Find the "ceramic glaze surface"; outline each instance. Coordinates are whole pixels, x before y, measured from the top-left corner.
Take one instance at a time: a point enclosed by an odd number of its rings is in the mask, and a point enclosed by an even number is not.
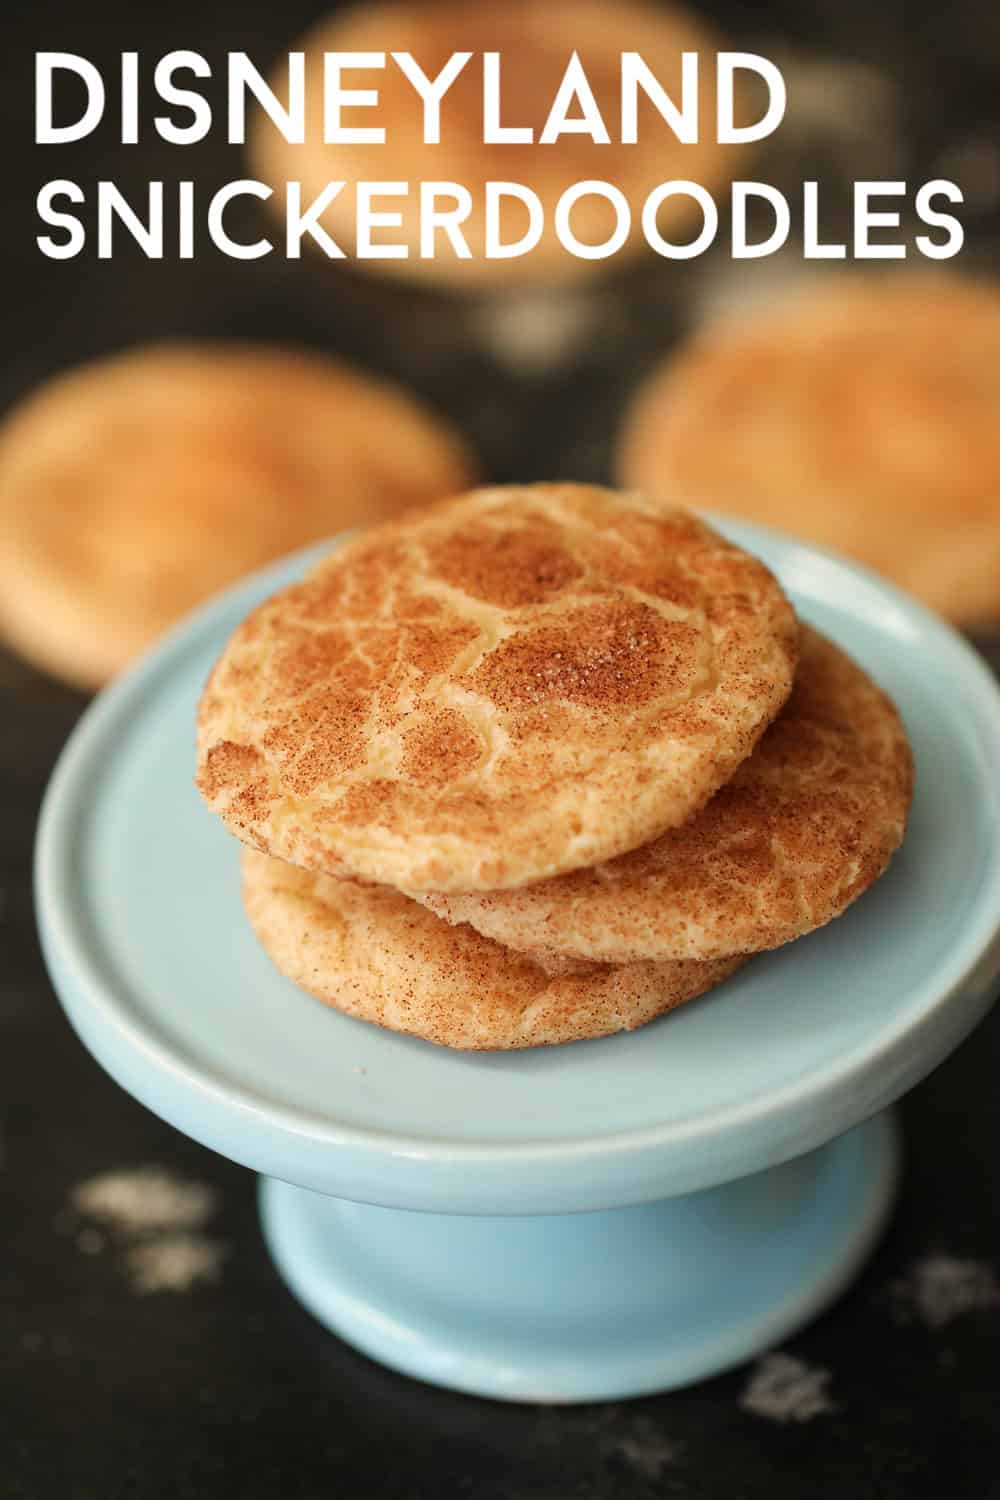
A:
[[[893,1198],[899,1157],[893,1121],[883,1113],[806,1156],[720,1188],[622,1209],[588,1214],[498,1218],[412,1213],[331,1199],[269,1179],[262,1183],[261,1212],[268,1247],[291,1290],[322,1323],[370,1355],[423,1380],[496,1398],[548,1402],[612,1400],[675,1387],[708,1377],[779,1341],[826,1306],[851,1278],[885,1223]]]
[[[278,975],[252,937],[239,900],[239,848],[200,800],[192,784],[194,711],[206,674],[232,628],[261,597],[299,576],[317,549],[268,570],[194,616],[88,712],[66,750],[48,794],[39,838],[38,899],[45,950],[66,1008],[81,1035],[112,1074],[150,1107],[197,1138],[239,1161],[306,1187],[386,1205],[485,1213],[594,1209],[700,1188],[779,1162],[821,1143],[890,1102],[944,1057],[985,1012],[997,972],[1000,911],[1000,697],[987,669],[955,634],[898,593],[844,562],[751,526],[724,523],[721,528],[774,566],[801,614],[852,653],[899,702],[914,744],[918,785],[909,834],[888,875],[845,916],[807,939],[754,961],[719,991],[629,1036],[510,1054],[461,1054],[393,1034],[331,1012]]]

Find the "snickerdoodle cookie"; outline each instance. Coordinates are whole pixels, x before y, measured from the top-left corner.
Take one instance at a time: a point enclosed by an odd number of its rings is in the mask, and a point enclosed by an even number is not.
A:
[[[453,927],[398,892],[341,881],[298,869],[247,849],[243,856],[243,901],[257,937],[278,969],[302,988],[349,1015],[443,1045],[464,1049],[510,1049],[593,1038],[637,1028],[718,984],[740,966],[741,959],[624,966],[596,965],[557,975],[465,927]]]
[[[355,188],[358,183],[392,184],[389,193],[374,196],[374,207],[389,220],[369,233],[375,245],[398,252],[358,260],[363,270],[468,288],[590,276],[609,262],[575,256],[561,244],[554,223],[560,196],[579,183],[607,182],[623,195],[630,210],[631,229],[618,257],[644,249],[641,215],[650,191],[669,180],[695,181],[710,191],[729,183],[746,147],[717,142],[716,38],[704,20],[677,6],[630,0],[609,5],[600,0],[510,0],[498,5],[470,4],[465,0],[384,0],[337,9],[293,47],[305,57],[305,140],[293,145],[261,111],[249,141],[251,171],[274,191],[269,205],[284,216],[288,181],[301,184],[302,204],[308,206],[333,184],[341,185],[318,219],[343,254],[354,257],[360,219]],[[541,235],[533,249],[522,255],[487,257],[486,184],[528,188],[541,206]],[[643,88],[637,94],[635,142],[622,143],[622,53],[638,53],[663,94],[685,111],[684,128],[696,130],[696,140],[682,143]],[[545,141],[544,128],[574,54],[584,66],[585,84],[608,134],[605,141],[577,129]],[[421,97],[396,59],[407,53],[429,81],[437,79],[453,54],[471,53],[439,101],[439,140],[424,144],[425,116]],[[617,230],[617,214],[607,198],[592,191],[579,198],[568,215],[573,234],[586,245],[604,245]],[[660,233],[683,244],[700,228],[700,211],[689,193],[668,196],[655,217]],[[327,54],[358,58],[343,74],[343,88],[368,92],[368,102],[347,101],[339,111],[328,110],[323,71]],[[503,201],[500,239],[505,246],[521,241],[533,227],[529,208],[509,190]],[[497,125],[506,137],[489,143],[484,54],[499,54]],[[421,192],[421,184],[444,189],[435,209],[452,220],[455,229],[431,231]],[[682,85],[683,55],[696,54],[699,67],[694,110]],[[271,81],[278,98],[288,98],[287,61]],[[325,141],[333,117],[338,131],[367,132],[361,139]],[[741,89],[736,104],[737,124],[746,121]],[[578,97],[568,110],[575,123],[582,118]]]
[[[46,384],[8,416],[0,431],[0,633],[27,658],[83,687],[99,687],[187,610],[242,574],[311,541],[462,489],[472,479],[473,465],[460,440],[410,397],[330,358],[261,346],[177,343],[129,351],[70,372]]]
[[[802,635],[802,654],[790,700],[753,753],[698,815],[650,844],[613,861],[537,884],[495,894],[423,897],[428,907],[452,921],[467,924],[515,950],[602,962],[704,960],[772,948],[803,935],[837,916],[882,874],[903,837],[912,791],[912,760],[905,730],[891,701],[848,656],[808,626]]]
[[[622,434],[618,466],[623,482],[675,501],[763,521],[843,552],[866,564],[959,624],[976,628],[1000,620],[1000,288],[943,271],[832,275],[750,316],[731,315],[709,326],[641,387]]]
[[[347,542],[300,582],[264,603],[237,628],[210,677],[200,707],[198,785],[209,804],[245,844],[304,867],[418,891],[497,890],[596,863],[647,842],[696,813],[747,756],[789,695],[798,649],[798,622],[768,568],[686,512],[603,489],[566,484],[485,489],[414,512]]]

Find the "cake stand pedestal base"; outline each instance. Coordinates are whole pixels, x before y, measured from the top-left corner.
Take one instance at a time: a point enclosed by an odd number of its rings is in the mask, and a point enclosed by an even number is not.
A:
[[[859,1267],[886,1222],[898,1175],[898,1141],[894,1121],[887,1111],[801,1158],[718,1187],[633,1207],[569,1215],[484,1217],[413,1212],[348,1202],[267,1178],[261,1180],[261,1211],[266,1241],[282,1275],[301,1302],[325,1325],[371,1357],[423,1380],[482,1396],[533,1402],[612,1400],[687,1385],[744,1361],[788,1336],[832,1301]]]
[[[534,1402],[616,1399],[697,1382],[781,1342],[833,1300],[872,1246],[890,1207],[897,1153],[890,1120],[879,1114],[942,1062],[988,1013],[1000,977],[1000,785],[995,771],[1000,722],[998,683],[974,651],[938,619],[864,571],[773,532],[721,519],[724,532],[775,569],[801,617],[836,641],[900,704],[920,771],[905,844],[875,888],[834,923],[748,965],[711,996],[637,1031],[593,1042],[493,1054],[434,1047],[328,1010],[282,979],[254,938],[240,906],[239,851],[191,786],[191,729],[210,668],[248,611],[328,554],[327,544],[283,561],[207,606],[107,690],[81,719],[54,772],[40,817],[35,901],[45,958],[70,1021],[104,1069],[143,1104],[193,1139],[263,1175],[263,1227],[282,1276],[320,1322],[377,1360],[433,1383],[487,1396]]]

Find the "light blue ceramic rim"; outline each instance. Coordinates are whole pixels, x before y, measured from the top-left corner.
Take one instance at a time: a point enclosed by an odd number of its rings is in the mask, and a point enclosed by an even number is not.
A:
[[[907,1015],[888,1026],[881,1042],[838,1057],[827,1070],[756,1100],[688,1123],[554,1142],[452,1141],[346,1125],[281,1103],[224,1075],[192,1068],[107,990],[84,931],[72,890],[72,855],[82,792],[105,744],[171,670],[178,655],[199,652],[225,612],[250,609],[267,586],[328,553],[343,537],[308,548],[250,576],[195,611],[85,710],[55,769],[43,802],[36,843],[36,907],[45,951],[63,976],[72,979],[78,1009],[89,1011],[89,1031],[98,1028],[114,1037],[114,1049],[169,1075],[172,1085],[191,1100],[243,1115],[250,1140],[277,1131],[291,1144],[306,1137],[313,1146],[421,1162],[429,1169],[481,1166],[525,1171],[525,1212],[533,1170],[630,1158],[618,1202],[689,1191],[765,1168],[815,1147],[893,1102],[945,1058],[988,1012],[1000,963],[1000,846],[994,854],[962,937],[936,975],[915,992]],[[944,681],[961,683],[1000,759],[1000,688],[987,665],[959,633],[892,585],[831,551],[805,544],[779,532],[708,513],[705,520],[754,551],[766,537],[769,562],[788,585],[797,564],[825,568],[852,597],[852,606],[863,618],[895,616],[901,632],[931,651]],[[967,1002],[960,1007],[948,1003],[963,991]],[[377,1201],[400,1202],[396,1193]]]

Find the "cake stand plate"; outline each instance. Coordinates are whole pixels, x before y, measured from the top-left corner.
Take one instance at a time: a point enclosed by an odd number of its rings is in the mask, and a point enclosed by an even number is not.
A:
[[[773,566],[802,615],[850,651],[898,701],[914,744],[918,786],[907,840],[886,877],[839,921],[784,950],[757,958],[716,992],[630,1035],[523,1052],[464,1055],[381,1030],[326,1009],[278,975],[254,940],[240,906],[238,849],[193,788],[193,722],[200,689],[228,634],[259,599],[296,578],[325,548],[300,554],[242,584],[192,617],[87,711],[66,747],[45,797],[36,850],[37,907],[45,958],[68,1016],[85,1044],[123,1088],[193,1138],[263,1174],[262,1215],[268,1244],[286,1282],[321,1321],[378,1359],[431,1381],[491,1396],[548,1401],[621,1397],[691,1382],[750,1356],[785,1336],[831,1300],[860,1264],[887,1215],[896,1173],[895,1137],[883,1110],[945,1057],[988,1011],[1000,972],[1000,691],[984,664],[957,634],[893,589],[841,560],[760,528],[717,520],[718,526]]]

